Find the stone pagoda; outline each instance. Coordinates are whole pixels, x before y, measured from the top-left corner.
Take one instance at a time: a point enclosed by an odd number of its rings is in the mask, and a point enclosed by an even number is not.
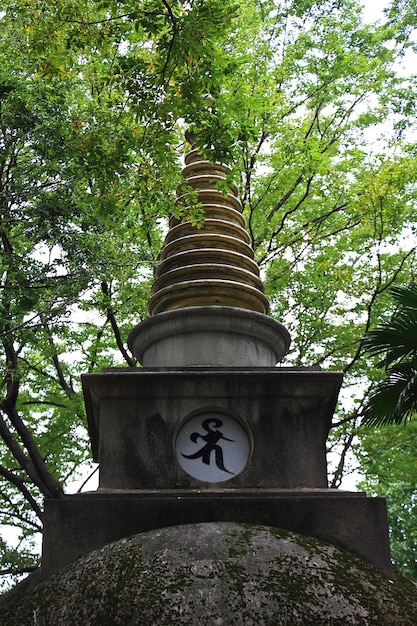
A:
[[[205,216],[202,228],[171,218],[149,304],[149,317],[130,332],[129,346],[143,367],[113,369],[82,376],[93,457],[99,464],[99,486],[97,491],[73,495],[45,503],[45,526],[42,566],[43,579],[82,556],[121,538],[156,529],[209,522],[241,522],[285,529],[321,540],[352,553],[387,573],[391,570],[385,500],[368,498],[363,494],[329,489],[327,484],[326,441],[342,380],[342,373],[321,371],[317,368],[280,366],[291,340],[284,326],[267,315],[268,307],[235,186],[229,183],[230,171],[223,165],[209,163],[199,152],[191,136],[192,149],[185,159],[184,182],[178,192],[178,203],[185,207],[197,197]]]

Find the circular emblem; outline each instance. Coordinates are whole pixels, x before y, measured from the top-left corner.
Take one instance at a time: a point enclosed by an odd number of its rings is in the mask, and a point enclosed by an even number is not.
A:
[[[176,453],[179,464],[188,474],[199,480],[213,483],[226,481],[238,475],[245,467],[249,458],[250,450],[250,442],[245,430],[237,420],[228,415],[216,412],[205,412],[190,419],[181,427],[176,440]]]

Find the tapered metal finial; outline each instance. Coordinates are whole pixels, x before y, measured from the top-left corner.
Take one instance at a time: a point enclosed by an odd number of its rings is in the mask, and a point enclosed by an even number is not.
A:
[[[196,136],[192,133],[187,133],[186,137],[193,149],[185,158],[186,165],[183,171],[184,185],[179,186],[177,203],[186,206],[194,202],[196,194],[199,205],[204,212],[204,222],[200,228],[187,221],[182,222],[172,216],[169,224],[170,228],[160,255],[160,260],[148,309],[151,316],[163,312],[182,308],[200,306],[225,306],[236,307],[263,313],[268,311],[268,302],[263,292],[263,287],[248,235],[236,186],[229,183],[231,171],[226,165],[210,163],[198,153]]]

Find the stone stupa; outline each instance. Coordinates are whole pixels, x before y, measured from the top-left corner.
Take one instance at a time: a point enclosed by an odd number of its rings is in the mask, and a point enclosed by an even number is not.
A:
[[[412,583],[392,572],[385,500],[327,488],[326,441],[343,374],[311,368],[277,367],[289,348],[290,338],[284,326],[267,315],[268,307],[234,185],[229,182],[229,169],[203,159],[191,136],[192,150],[187,156],[178,202],[184,205],[196,196],[206,216],[202,228],[171,218],[149,305],[149,317],[130,332],[129,345],[143,367],[114,369],[82,376],[93,456],[99,464],[99,490],[45,502],[45,526],[40,584],[33,590],[11,592],[2,603],[3,624],[24,626],[35,613],[42,624],[230,624],[289,625],[383,624],[410,625],[417,623],[417,594]]]

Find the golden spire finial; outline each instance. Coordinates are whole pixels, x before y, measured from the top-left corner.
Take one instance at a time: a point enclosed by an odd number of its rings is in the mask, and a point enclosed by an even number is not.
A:
[[[197,192],[198,202],[204,212],[204,222],[201,228],[188,221],[181,222],[173,216],[170,221],[170,228],[160,255],[160,264],[157,269],[156,278],[148,308],[151,316],[166,311],[195,306],[223,306],[236,307],[263,313],[268,312],[268,302],[265,296],[247,231],[236,186],[227,182],[231,171],[226,165],[212,164],[201,156],[197,148],[196,136],[188,131],[186,138],[193,150],[186,156],[183,174],[187,188],[184,193],[184,186],[179,186],[177,203],[186,205],[193,201]]]

